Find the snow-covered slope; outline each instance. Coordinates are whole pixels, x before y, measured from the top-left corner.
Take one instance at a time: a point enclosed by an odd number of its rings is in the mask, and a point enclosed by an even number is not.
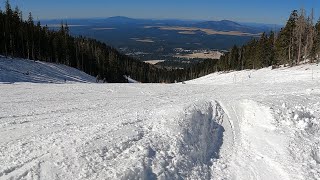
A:
[[[230,84],[245,85],[258,85],[262,83],[265,84],[276,84],[289,83],[308,82],[318,80],[320,76],[319,70],[320,68],[318,64],[305,64],[300,66],[290,67],[284,67],[271,70],[271,67],[257,70],[253,70],[235,71],[228,73],[223,73],[223,72],[211,74],[194,80],[189,81],[189,84],[195,84],[226,85]]]
[[[77,82],[95,82],[95,78],[85,73],[74,68],[69,67],[64,65],[49,63],[38,61],[5,58],[0,56],[0,83],[10,83],[21,82],[44,83],[54,83]]]
[[[0,179],[156,179],[310,179],[320,179],[320,68],[316,65],[302,65],[298,67],[272,70],[269,68],[258,70],[235,72],[224,74],[214,74],[182,84],[80,84],[38,84],[30,83],[0,84]]]
[[[129,76],[124,75],[124,77],[128,82],[129,83],[141,83],[133,79]]]

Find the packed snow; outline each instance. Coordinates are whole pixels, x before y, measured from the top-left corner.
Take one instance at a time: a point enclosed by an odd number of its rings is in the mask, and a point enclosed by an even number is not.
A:
[[[0,179],[245,179],[320,179],[320,67],[315,64],[289,68],[252,70],[224,73],[216,73],[181,84],[106,84],[84,83],[34,83],[18,81],[12,84],[0,84]],[[0,80],[7,82],[3,71]]]
[[[44,83],[64,83],[81,82],[86,83],[91,82],[95,82],[96,80],[95,78],[85,73],[74,68],[69,67],[61,64],[57,64],[38,61],[19,59],[6,58],[0,55],[0,83],[10,83],[21,82]]]

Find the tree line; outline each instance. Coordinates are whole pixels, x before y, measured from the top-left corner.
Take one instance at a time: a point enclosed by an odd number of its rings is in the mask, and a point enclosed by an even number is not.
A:
[[[301,63],[312,63],[316,62],[319,63],[320,59],[320,19],[314,24],[314,14],[313,9],[309,15],[307,15],[305,10],[301,9],[300,11],[296,10],[293,10],[285,26],[278,32],[272,31],[268,33],[262,33],[259,38],[254,38],[246,44],[240,47],[234,46],[218,60],[206,60],[202,62],[185,69],[183,74],[178,75],[183,79],[194,79],[214,72],[225,71],[251,69],[257,69],[272,66],[272,68],[278,68],[280,65],[291,66],[299,65]]]
[[[231,70],[255,69],[272,66],[275,67],[282,65],[294,66],[299,64],[303,61],[314,62],[319,61],[320,55],[320,18],[315,25],[314,22],[314,16],[313,9],[307,17],[305,9],[299,10],[301,11],[293,10],[285,26],[278,32],[263,33],[259,39],[253,39],[246,44],[240,47],[234,46],[227,55],[222,56],[218,64],[218,70],[226,71]]]
[[[183,73],[183,70],[170,70],[156,67],[120,53],[114,48],[94,39],[81,36],[75,37],[70,35],[68,24],[61,23],[60,29],[55,31],[50,29],[46,26],[42,26],[39,22],[35,23],[30,12],[27,20],[23,20],[22,13],[17,6],[13,11],[8,0],[5,3],[5,9],[0,11],[0,54],[7,56],[23,58],[48,62],[63,64],[76,68],[96,77],[104,78],[108,82],[127,82],[123,75],[129,75],[133,78],[141,82],[171,82],[185,80],[176,77]]]

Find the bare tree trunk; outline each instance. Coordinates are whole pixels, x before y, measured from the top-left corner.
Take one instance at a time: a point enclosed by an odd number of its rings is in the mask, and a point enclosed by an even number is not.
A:
[[[307,25],[305,11],[306,10],[302,9],[301,10],[300,14],[296,23],[295,34],[295,35],[297,39],[298,50],[297,59],[297,64],[299,64],[301,59],[301,55],[302,47],[304,46],[303,42],[307,42],[305,41],[307,40],[303,41],[303,37],[306,33]]]
[[[7,41],[6,37],[6,33],[4,32],[5,41],[4,45],[5,43],[5,55],[7,58],[8,54]]]
[[[38,59],[41,59],[41,32],[39,27],[39,31],[37,32],[39,32],[38,37],[38,49],[39,47],[38,52]]]
[[[288,56],[288,61],[291,67],[292,62],[291,61],[291,42],[288,48],[288,54],[289,58]]]
[[[30,50],[29,41],[27,41],[27,58],[30,59]]]
[[[81,61],[82,65],[81,63],[82,69],[80,70],[84,70],[84,61],[83,52],[81,52],[82,58],[82,63]]]
[[[79,43],[75,42],[75,51],[76,63],[77,69],[80,69],[80,64],[78,56],[78,44]]]
[[[34,51],[34,45],[35,47],[34,42],[33,40],[32,47],[32,59],[35,60],[35,57],[34,54],[35,56]]]
[[[299,32],[298,47],[298,51],[297,64],[301,63],[300,62],[301,53],[302,39],[302,34],[303,33]]]
[[[14,44],[13,46],[14,42],[13,44],[13,38],[11,33],[9,37],[10,39],[10,44],[9,42],[11,51],[11,57],[14,57],[14,46],[13,48]]]
[[[310,40],[309,39],[309,35],[307,35],[307,39],[306,44],[304,48],[304,62],[305,64],[308,54],[309,48],[309,44]]]
[[[24,40],[24,36],[22,35],[24,35],[22,31],[21,34],[21,40],[22,54],[23,58],[25,58],[25,53]]]
[[[8,36],[7,38],[7,33],[5,32],[9,32],[7,31],[8,29],[7,25],[8,27],[8,22],[7,17],[5,23],[3,23],[4,35],[4,39],[5,51],[5,55],[7,58],[8,54],[7,40]]]
[[[312,50],[314,45],[315,29],[313,22],[314,20],[314,10],[312,7],[311,16],[309,19],[309,35],[310,41],[309,39],[308,44],[309,46],[307,47],[309,52],[307,53],[311,53],[311,57],[310,58],[312,59],[310,59],[312,63],[314,60],[314,54],[312,54]]]

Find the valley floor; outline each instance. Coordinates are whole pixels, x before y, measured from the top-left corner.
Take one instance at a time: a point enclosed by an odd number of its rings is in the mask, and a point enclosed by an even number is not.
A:
[[[165,85],[161,84],[40,84],[24,83],[0,84],[0,179],[169,179],[320,179],[320,68],[315,65],[304,65],[292,68],[269,69],[235,72],[224,74],[217,73],[182,84]]]

